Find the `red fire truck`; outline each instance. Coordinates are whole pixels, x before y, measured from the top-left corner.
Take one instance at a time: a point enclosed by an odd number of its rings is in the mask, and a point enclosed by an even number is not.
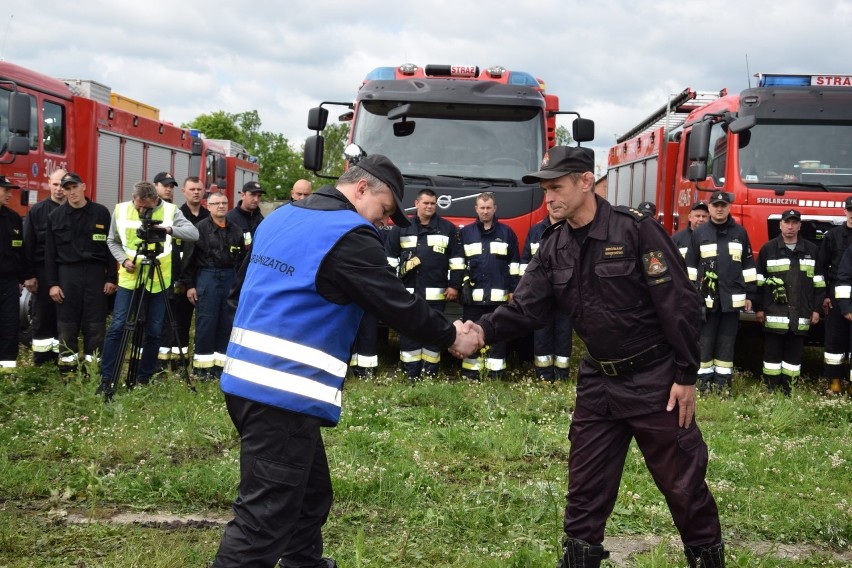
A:
[[[724,190],[733,196],[732,216],[747,229],[754,251],[779,233],[780,212],[794,207],[803,213],[802,235],[817,242],[831,226],[845,223],[843,201],[852,194],[852,83],[849,76],[825,75],[759,75],[759,85],[732,96],[724,90],[717,93],[698,93],[688,89],[674,96],[651,116],[617,140],[608,155],[607,198],[614,204],[636,206],[643,201],[656,202],[659,221],[671,232],[684,228],[691,203],[709,197],[711,191]]]
[[[118,202],[129,199],[133,184],[144,179],[151,179],[159,171],[170,171],[178,181],[192,175],[199,175],[208,187],[214,182],[222,189],[227,188],[232,204],[235,182],[253,174],[257,180],[257,165],[237,156],[228,157],[221,142],[208,141],[199,134],[158,119],[159,110],[111,92],[108,87],[92,81],[62,80],[46,76],[8,62],[0,61],[0,172],[22,187],[19,200],[10,201],[10,207],[23,214],[38,201],[49,197],[48,178],[57,168],[77,171],[86,183],[89,198],[111,209]],[[23,152],[11,152],[7,141],[16,135],[26,137],[27,141]],[[183,198],[179,191],[174,197],[179,204]],[[232,162],[230,169],[236,177],[228,177],[230,157]],[[24,130],[21,121],[29,124]]]
[[[397,67],[380,67],[369,73],[357,93],[355,102],[324,102],[309,113],[309,128],[318,132],[305,143],[305,168],[318,173],[322,169],[324,141],[320,133],[326,125],[329,105],[341,105],[351,109],[339,119],[351,122],[350,142],[367,154],[385,154],[401,169],[406,183],[404,202],[413,205],[417,193],[424,188],[432,189],[438,196],[439,214],[458,225],[474,222],[474,197],[487,190],[495,195],[500,220],[513,228],[522,244],[530,227],[547,215],[542,193],[537,185],[524,184],[520,177],[539,168],[544,152],[556,143],[556,114],[574,114],[573,137],[578,142],[591,141],[594,136],[594,124],[574,112],[560,111],[557,96],[545,93],[544,83],[528,73],[508,70],[498,66],[485,69],[467,65],[425,65],[404,64]]]

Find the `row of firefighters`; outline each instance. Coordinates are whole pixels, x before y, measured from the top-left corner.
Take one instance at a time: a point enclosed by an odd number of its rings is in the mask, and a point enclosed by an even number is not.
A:
[[[207,194],[198,177],[186,178],[181,189],[186,202],[179,208],[171,204],[178,183],[167,171],[135,186],[131,201],[118,204],[113,213],[85,198],[85,182],[76,174],[59,170],[50,177],[51,197],[33,206],[24,222],[4,205],[15,185],[0,175],[0,278],[2,282],[0,367],[15,367],[17,358],[17,301],[23,284],[33,293],[33,361],[37,365],[57,359],[62,370],[76,370],[80,362],[78,335],[83,334],[83,361],[92,361],[101,353],[101,377],[106,382],[121,359],[117,349],[129,315],[134,290],[147,289],[144,339],[137,381],[146,382],[165,362],[178,360],[186,353],[192,319],[195,312],[195,340],[192,364],[198,376],[218,376],[223,368],[230,329],[227,296],[263,216],[258,205],[264,191],[256,180],[244,185],[239,203],[229,211],[227,196],[217,192]],[[705,319],[701,334],[699,384],[704,389],[730,389],[740,311],[753,311],[764,328],[763,377],[769,388],[789,392],[791,380],[800,375],[804,338],[821,317],[825,320],[824,372],[832,392],[840,393],[846,378],[852,316],[852,251],[852,197],[843,202],[847,222],[827,232],[820,247],[800,237],[801,213],[792,208],[781,215],[779,236],[764,244],[755,261],[746,231],[730,217],[730,197],[721,191],[693,205],[687,228],[673,236],[684,259],[642,258],[650,275],[655,264],[683,266],[699,290]],[[442,313],[448,301],[462,304],[464,320],[476,320],[508,301],[552,219],[548,216],[531,228],[520,255],[516,233],[498,219],[495,196],[485,191],[475,201],[476,222],[459,229],[436,213],[437,196],[426,188],[417,195],[411,227],[382,230],[389,263],[410,290]],[[534,334],[533,356],[537,377],[550,380],[567,379],[572,348],[571,318],[555,312],[549,325]],[[441,349],[400,336],[400,367],[410,380],[439,373]],[[462,360],[463,376],[500,378],[506,369],[506,344],[487,345],[481,356]],[[369,375],[377,369],[376,322],[367,316],[353,350],[352,367],[356,375]],[[294,200],[311,194],[310,184],[302,179],[292,188]],[[158,283],[145,259],[155,256],[164,280]],[[115,296],[112,325],[106,330],[109,295]],[[145,233],[148,226],[162,240]],[[157,244],[156,254],[145,254]]]

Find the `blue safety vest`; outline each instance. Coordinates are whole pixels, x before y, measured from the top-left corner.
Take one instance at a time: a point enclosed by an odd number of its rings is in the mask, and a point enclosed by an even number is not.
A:
[[[327,301],[316,290],[317,272],[323,260],[339,239],[358,226],[370,226],[363,217],[351,210],[325,211],[288,206],[277,209],[257,229],[245,280],[241,291],[221,382],[223,392],[298,413],[314,416],[333,426],[340,420],[342,390],[352,346],[364,311],[356,303],[341,305]],[[311,235],[310,247],[304,241],[305,235]]]

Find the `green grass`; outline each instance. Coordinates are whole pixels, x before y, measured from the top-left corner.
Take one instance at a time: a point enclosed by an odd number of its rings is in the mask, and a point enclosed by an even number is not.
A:
[[[348,381],[340,426],[324,431],[336,498],[325,532],[326,551],[344,567],[441,566],[454,567],[553,567],[558,554],[566,484],[567,434],[576,393],[572,383],[539,383],[522,371],[501,382],[470,383],[447,377],[412,385],[390,373],[373,382]],[[203,383],[194,394],[178,379],[164,379],[145,388],[119,392],[110,405],[94,394],[95,383],[79,377],[65,384],[56,372],[23,367],[0,379],[0,566],[205,566],[214,556],[223,527],[216,524],[112,524],[105,521],[116,512],[153,512],[200,516],[219,522],[228,518],[238,479],[239,443],[216,384]],[[852,400],[825,396],[821,385],[802,380],[791,398],[765,394],[748,374],[738,373],[732,398],[704,397],[698,401],[698,419],[712,454],[707,478],[719,505],[730,566],[843,566],[852,562],[848,547],[852,539]],[[623,564],[640,567],[684,565],[678,539],[663,500],[634,444],[628,457],[618,501],[607,528],[607,539],[661,539]],[[68,522],[74,516],[88,523]]]

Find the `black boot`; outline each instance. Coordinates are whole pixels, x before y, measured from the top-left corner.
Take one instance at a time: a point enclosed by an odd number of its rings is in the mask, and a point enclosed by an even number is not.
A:
[[[701,547],[684,546],[684,551],[690,568],[724,568],[724,543],[718,543],[707,548]]]
[[[609,558],[609,552],[605,550],[602,545],[591,545],[583,540],[568,538],[566,537],[563,543],[563,558],[557,564],[557,568],[599,568],[603,559]]]

